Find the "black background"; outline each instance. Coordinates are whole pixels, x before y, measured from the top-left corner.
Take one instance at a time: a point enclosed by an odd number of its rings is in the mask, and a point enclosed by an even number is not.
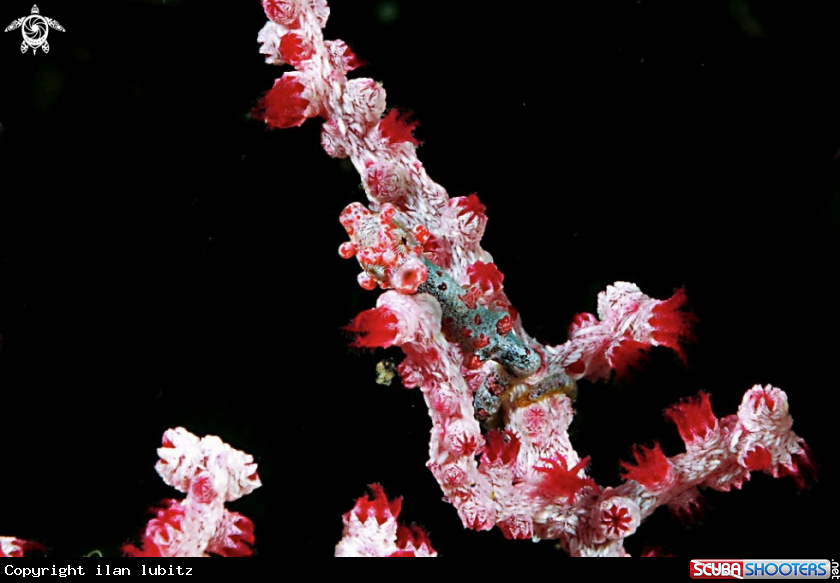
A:
[[[387,354],[352,351],[340,327],[376,300],[356,285],[357,264],[339,259],[336,248],[347,238],[336,218],[345,204],[365,198],[353,169],[320,150],[318,119],[292,130],[269,131],[247,114],[283,70],[264,64],[255,38],[265,19],[258,2],[149,1],[39,2],[40,11],[67,28],[49,33],[50,53],[20,54],[20,31],[0,34],[0,392],[2,459],[0,533],[43,542],[54,556],[79,556],[97,548],[111,556],[142,530],[153,502],[177,495],[153,471],[163,430],[181,425],[200,435],[211,433],[256,457],[264,487],[230,506],[255,522],[257,555],[292,558],[330,556],[341,535],[341,517],[372,481],[405,498],[403,519],[424,524],[441,555],[487,560],[494,556],[564,556],[549,542],[505,541],[500,534],[465,531],[426,467],[429,422],[419,391],[375,385],[374,365]],[[545,343],[561,343],[574,313],[594,310],[597,291],[617,280],[633,281],[651,296],[663,298],[684,285],[700,322],[686,369],[667,351],[654,351],[650,363],[627,383],[581,386],[571,438],[600,485],[614,485],[632,444],[660,440],[669,456],[683,451],[676,431],[661,415],[666,406],[704,389],[719,416],[734,413],[746,388],[768,382],[787,390],[796,431],[812,445],[819,469],[818,480],[800,495],[792,481],[756,475],[739,493],[707,493],[707,517],[687,528],[660,509],[625,545],[635,555],[651,545],[687,557],[824,558],[837,546],[819,529],[836,521],[838,312],[836,272],[840,219],[838,160],[838,8],[826,2],[624,0],[496,7],[484,2],[335,1],[325,37],[344,39],[368,65],[354,74],[383,81],[391,105],[411,110],[419,120],[420,156],[430,175],[457,197],[477,191],[490,219],[483,246],[493,254],[527,329]],[[15,0],[1,5],[0,26],[30,13],[31,4]]]

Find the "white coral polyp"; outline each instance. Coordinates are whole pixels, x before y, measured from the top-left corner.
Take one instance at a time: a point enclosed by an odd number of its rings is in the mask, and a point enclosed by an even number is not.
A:
[[[280,43],[283,37],[289,30],[281,24],[269,20],[259,32],[257,39],[261,46],[260,53],[266,56],[266,64],[281,65],[286,64],[280,53]]]
[[[347,82],[343,96],[342,106],[348,114],[362,123],[364,128],[376,125],[386,108],[386,94],[384,89],[372,79],[366,78],[358,78]]]
[[[593,529],[596,534],[596,542],[602,543],[608,540],[617,541],[634,534],[641,522],[641,518],[639,506],[635,501],[623,496],[613,496],[602,500],[598,506],[598,512],[593,513]]]

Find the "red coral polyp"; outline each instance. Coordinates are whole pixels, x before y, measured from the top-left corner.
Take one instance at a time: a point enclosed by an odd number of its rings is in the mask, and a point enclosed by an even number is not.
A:
[[[366,64],[362,60],[358,58],[352,50],[344,41],[337,40],[325,41],[325,45],[329,48],[329,54],[331,62],[338,72],[345,74],[358,68]]]
[[[697,320],[696,315],[686,309],[687,297],[684,288],[680,288],[671,298],[660,302],[651,310],[652,315],[648,323],[653,329],[651,339],[658,345],[665,346],[671,349],[685,362],[685,356],[682,346],[684,342],[693,338],[693,328]]]
[[[533,520],[526,516],[512,516],[499,522],[498,525],[506,539],[531,539],[534,535],[534,529]]]
[[[237,513],[231,513],[231,525],[230,532],[225,533],[224,539],[219,542],[218,547],[215,551],[218,555],[226,557],[246,557],[251,556],[252,552],[251,546],[255,541],[253,522],[248,518]]]
[[[633,523],[633,519],[627,507],[613,506],[602,514],[601,521],[604,531],[609,535],[617,537],[626,535]]]
[[[477,285],[484,293],[491,292],[495,293],[501,291],[504,276],[494,263],[486,263],[482,261],[477,261],[467,268],[469,279],[471,285]]]
[[[579,477],[578,473],[588,465],[590,458],[587,456],[569,470],[566,461],[562,456],[557,459],[541,458],[542,462],[546,463],[549,467],[535,467],[536,470],[544,475],[537,485],[537,493],[546,499],[553,500],[565,498],[567,504],[572,504],[578,492],[587,486],[597,489],[597,485],[592,479]]]
[[[418,122],[412,120],[412,114],[407,112],[401,112],[395,109],[391,109],[385,117],[380,120],[379,125],[380,135],[391,144],[395,144],[407,142],[414,144],[415,146],[420,144],[420,141],[413,137],[413,131],[417,128]]]
[[[362,312],[344,329],[356,335],[355,339],[350,345],[355,347],[372,348],[381,347],[385,348],[395,344],[398,331],[398,319],[390,310],[384,307],[379,307]]]
[[[269,19],[288,28],[296,28],[300,26],[299,22],[300,12],[296,0],[263,0],[262,4],[265,12]]]
[[[389,502],[382,486],[378,484],[371,484],[369,487],[373,495],[372,499],[365,495],[357,499],[356,505],[352,511],[358,516],[359,520],[363,523],[370,517],[374,517],[380,526],[386,523],[389,519],[398,517],[401,509],[402,498],[399,497]]]
[[[696,441],[706,439],[718,428],[718,421],[712,411],[708,393],[700,392],[698,397],[689,399],[674,405],[666,411],[666,416],[677,425],[680,434],[683,440],[687,445]]]
[[[408,526],[398,523],[397,530],[396,546],[401,549],[389,556],[393,557],[413,557],[417,556],[415,552],[425,546],[428,553],[435,553],[427,534],[422,528],[415,524]]]
[[[511,430],[502,431],[494,430],[487,433],[486,440],[485,450],[482,456],[482,463],[490,464],[495,463],[500,463],[506,465],[515,461],[519,453],[521,442]]]
[[[750,395],[754,405],[754,411],[759,412],[763,404],[769,412],[773,412],[776,403],[773,397],[771,389],[764,389],[758,388],[757,390],[753,390]]]
[[[399,203],[407,194],[407,179],[402,169],[396,164],[381,162],[376,163],[370,163],[366,168],[363,177],[363,181],[371,196],[381,202]]]
[[[817,471],[812,452],[806,444],[802,443],[802,449],[791,456],[791,461],[789,465],[782,465],[779,469],[778,473],[779,477],[793,477],[799,491],[805,490],[809,483],[816,479]]]
[[[759,445],[747,452],[743,459],[742,463],[749,471],[762,470],[767,470],[771,469],[773,465],[772,454],[764,447]]]
[[[281,56],[284,61],[297,68],[304,60],[309,59],[312,55],[312,46],[300,35],[293,32],[289,32],[282,37],[279,48]]]
[[[467,220],[468,224],[480,218],[485,216],[486,207],[480,201],[476,193],[474,193],[466,197],[460,197],[452,200],[459,209],[458,216],[470,215]]]
[[[207,504],[213,501],[218,495],[215,491],[212,484],[212,477],[208,474],[200,474],[191,480],[190,489],[195,500],[203,504]]]
[[[171,556],[168,551],[171,545],[176,544],[178,538],[175,534],[181,534],[186,512],[184,508],[176,499],[162,500],[162,508],[151,510],[158,515],[148,523],[143,538],[142,547],[139,548],[128,543],[122,547],[122,552],[128,556],[137,557],[152,557]]]
[[[647,356],[646,352],[650,345],[626,337],[618,341],[614,346],[609,349],[607,354],[611,367],[615,369],[617,378],[625,378],[632,368],[639,366],[646,360]]]
[[[622,476],[627,480],[634,480],[649,490],[655,490],[663,485],[668,479],[671,473],[671,465],[657,442],[652,449],[642,446],[634,446],[633,453],[635,465],[622,461],[621,465],[625,472]]]
[[[253,113],[254,118],[263,120],[271,127],[280,129],[301,126],[308,116],[307,112],[310,102],[302,96],[306,88],[294,73],[287,73],[282,76],[259,102]]]

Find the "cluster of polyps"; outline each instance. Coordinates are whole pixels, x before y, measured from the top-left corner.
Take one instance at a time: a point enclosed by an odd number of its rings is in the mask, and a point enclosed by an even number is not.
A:
[[[225,509],[225,504],[249,493],[261,485],[252,456],[231,447],[215,435],[201,438],[180,427],[165,431],[162,445],[158,450],[159,460],[156,465],[157,472],[166,483],[187,495],[183,500],[168,499],[163,501],[145,528],[141,549],[130,544],[123,547],[125,555],[140,557],[205,557],[213,554],[230,557],[250,556],[252,552],[250,546],[254,541],[253,524],[246,516]],[[0,537],[0,557],[23,557],[25,552],[47,550],[41,544],[12,537]]]
[[[274,128],[294,127],[313,117],[323,117],[322,144],[329,155],[350,160],[360,174],[370,204],[352,203],[341,216],[351,240],[339,249],[343,257],[357,257],[363,270],[359,280],[365,289],[384,288],[375,308],[359,315],[350,328],[359,335],[357,346],[400,346],[406,357],[398,368],[404,385],[421,388],[432,420],[429,466],[466,527],[477,529],[499,528],[510,538],[556,538],[573,555],[624,555],[623,540],[661,504],[685,513],[695,506],[699,486],[724,490],[740,486],[753,470],[802,478],[803,471],[812,469],[804,442],[792,432],[786,396],[780,389],[756,386],[747,392],[737,415],[716,419],[706,395],[675,405],[669,412],[686,444],[686,453],[668,459],[658,446],[634,450],[634,463],[624,463],[626,482],[616,487],[600,487],[584,473],[589,458],[581,460],[570,444],[567,430],[573,416],[571,401],[577,379],[602,380],[631,366],[649,346],[667,346],[678,353],[692,322],[682,289],[664,302],[646,296],[633,284],[619,281],[598,296],[598,313],[575,316],[566,344],[544,347],[527,334],[504,292],[501,273],[480,244],[487,218],[476,195],[452,198],[428,177],[417,156],[412,122],[394,111],[385,114],[385,90],[372,80],[346,78],[360,63],[343,41],[325,41],[321,35],[330,11],[324,0],[262,0],[269,21],[258,36],[268,63],[295,67],[277,80],[258,106],[256,114]]]
[[[336,556],[361,557],[433,557],[437,555],[424,531],[415,525],[407,527],[397,521],[401,507],[401,498],[389,502],[381,486],[374,484],[370,486],[374,496],[373,501],[364,495],[358,499],[354,508],[343,516],[344,528],[344,537],[336,548]]]
[[[183,500],[166,500],[145,529],[142,548],[127,544],[122,550],[132,556],[201,557],[210,553],[225,556],[250,556],[250,545],[254,542],[253,525],[250,519],[238,513],[227,510],[224,505],[249,493],[261,485],[252,456],[232,448],[216,436],[197,437],[182,427],[165,431],[162,445],[158,450],[159,460],[156,465],[156,470],[166,483],[187,495]]]

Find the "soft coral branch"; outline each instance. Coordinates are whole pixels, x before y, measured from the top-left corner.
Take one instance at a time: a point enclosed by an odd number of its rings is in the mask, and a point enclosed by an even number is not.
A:
[[[253,525],[248,518],[226,509],[224,504],[249,493],[261,485],[252,456],[232,448],[215,436],[197,437],[182,427],[165,431],[162,445],[158,450],[159,460],[156,465],[157,472],[166,483],[187,495],[183,500],[164,500],[160,509],[153,509],[156,515],[146,526],[141,548],[127,544],[123,549],[126,554],[133,556],[166,556],[171,557],[206,556],[210,553],[226,556],[247,556],[251,554],[250,545],[254,542]]]
[[[599,294],[597,314],[579,314],[571,324],[567,343],[547,347],[528,335],[502,287],[503,275],[480,243],[487,223],[486,209],[475,194],[452,198],[428,176],[416,153],[412,122],[393,111],[383,117],[386,108],[385,89],[370,79],[347,79],[352,52],[340,41],[324,41],[321,32],[329,13],[323,0],[264,0],[270,22],[259,35],[269,62],[293,64],[293,90],[265,98],[279,103],[264,116],[269,125],[285,127],[312,116],[324,117],[321,142],[328,155],[349,159],[360,174],[369,204],[351,203],[340,216],[349,238],[338,250],[343,258],[355,257],[362,269],[358,282],[365,289],[383,288],[375,310],[364,312],[350,326],[360,346],[400,346],[406,357],[398,368],[404,385],[421,389],[432,420],[429,467],[466,527],[484,531],[498,525],[509,538],[557,538],[572,555],[624,555],[623,542],[656,507],[664,504],[676,509],[696,508],[698,487],[722,489],[741,485],[753,469],[800,478],[812,467],[803,442],[791,431],[784,392],[770,387],[749,390],[737,416],[715,419],[707,395],[675,405],[669,412],[686,443],[687,453],[667,459],[659,448],[635,450],[635,465],[625,464],[627,482],[615,488],[600,487],[583,472],[586,464],[572,447],[568,435],[577,380],[607,380],[615,369],[621,375],[637,364],[651,346],[665,346],[684,359],[683,345],[692,335],[694,316],[686,309],[687,297],[682,288],[666,301],[648,297],[633,283],[617,282]],[[346,529],[374,522],[355,512],[345,516]],[[484,434],[480,421],[499,430]],[[381,491],[375,490],[375,504],[383,506]]]

